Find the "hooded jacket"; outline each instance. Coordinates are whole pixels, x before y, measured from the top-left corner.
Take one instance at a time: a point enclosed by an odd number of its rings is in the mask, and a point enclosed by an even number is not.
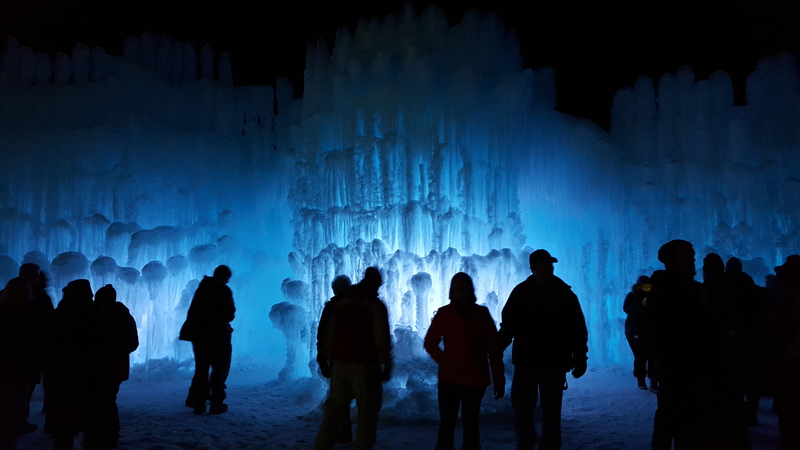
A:
[[[318,349],[318,360],[327,361],[333,364],[337,362],[363,364],[383,364],[388,366],[392,364],[392,350],[387,307],[377,296],[378,293],[359,285],[354,285],[347,294],[338,300],[331,310],[329,322],[325,334]]]
[[[424,340],[424,348],[439,365],[438,377],[440,381],[452,383],[468,387],[480,388],[488,386],[492,379],[495,386],[505,386],[504,368],[502,353],[498,344],[496,327],[488,309],[483,306],[469,303],[462,310],[451,303],[440,308],[434,316]],[[439,346],[443,340],[444,350]]]
[[[187,318],[180,331],[179,338],[181,340],[196,342],[218,342],[230,339],[233,330],[230,323],[235,317],[235,309],[232,292],[228,286],[213,277],[205,276],[198,286],[187,313]]]
[[[137,328],[135,320],[130,313],[128,308],[122,303],[114,301],[107,304],[98,304],[96,308],[99,329],[97,355],[100,363],[98,368],[103,376],[111,380],[121,382],[129,379],[130,369],[130,354],[138,348],[139,344]]]

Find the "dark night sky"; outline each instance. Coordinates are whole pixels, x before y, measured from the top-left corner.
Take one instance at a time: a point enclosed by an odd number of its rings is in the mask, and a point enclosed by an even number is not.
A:
[[[733,76],[739,102],[745,79],[761,57],[788,50],[800,55],[800,1],[711,0],[678,0],[633,7],[627,2],[578,2],[563,0],[449,0],[439,3],[452,23],[457,23],[468,9],[501,14],[508,29],[515,30],[521,43],[525,68],[552,67],[556,72],[558,110],[580,117],[587,117],[606,127],[613,94],[623,86],[630,85],[642,74],[657,78],[686,64],[693,68],[700,79],[721,68]],[[38,52],[68,52],[77,41],[104,48],[110,54],[120,54],[125,37],[150,32],[165,34],[178,41],[212,45],[216,53],[230,52],[236,84],[272,84],[279,75],[290,79],[300,93],[307,45],[322,38],[331,42],[337,29],[356,26],[360,18],[380,17],[400,11],[405,1],[393,0],[366,2],[314,2],[290,0],[285,3],[225,1],[209,6],[164,0],[127,1],[123,0],[10,0],[0,3],[0,35],[12,35]],[[418,11],[433,1],[411,1]]]

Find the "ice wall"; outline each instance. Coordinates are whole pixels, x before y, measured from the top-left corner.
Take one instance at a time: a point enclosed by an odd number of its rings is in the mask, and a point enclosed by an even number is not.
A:
[[[224,54],[216,62],[207,45],[198,54],[190,44],[172,42],[156,35],[127,39],[123,58],[78,44],[70,55],[57,54],[54,62],[9,38],[3,54],[0,81],[0,146],[4,170],[0,179],[0,251],[16,266],[31,259],[51,273],[54,301],[60,300],[60,288],[74,278],[89,278],[95,289],[112,282],[136,318],[142,344],[133,357],[134,364],[167,357],[182,360],[192,355],[190,345],[175,340],[198,280],[222,263],[230,265],[234,273],[231,283],[238,303],[237,335],[239,356],[254,354],[262,360],[273,330],[263,325],[271,300],[280,299],[280,291],[269,289],[291,273],[285,261],[292,244],[288,210],[285,203],[288,184],[285,175],[291,165],[276,149],[275,96],[272,87],[232,87],[229,64]],[[17,271],[13,267],[2,282]]]
[[[423,335],[432,310],[446,302],[447,282],[460,269],[475,277],[478,297],[497,318],[509,291],[529,274],[525,256],[529,248],[548,248],[562,260],[555,269],[579,294],[589,323],[591,356],[596,363],[627,362],[630,358],[623,334],[622,300],[638,276],[660,267],[655,255],[660,244],[677,237],[693,240],[699,259],[710,251],[743,259],[749,272],[759,281],[789,254],[796,253],[796,127],[790,125],[798,106],[796,62],[788,55],[763,60],[748,82],[748,106],[734,107],[730,78],[717,72],[708,80],[696,80],[688,67],[662,77],[657,86],[643,78],[634,89],[624,89],[615,100],[611,133],[554,111],[554,87],[550,70],[522,71],[515,39],[494,16],[467,15],[460,25],[450,28],[434,7],[417,16],[408,11],[398,17],[359,25],[353,36],[343,30],[330,53],[323,44],[308,51],[303,119],[304,140],[291,203],[295,219],[294,272],[312,285],[311,317],[317,317],[332,278],[342,272],[357,280],[367,264],[385,268],[387,282],[382,291],[395,323]],[[419,290],[414,281],[419,275],[431,275],[431,289]]]
[[[38,262],[51,272],[55,290],[74,277],[89,277],[95,288],[112,281],[136,317],[144,343],[134,356],[135,363],[189,358],[190,348],[174,339],[199,278],[223,262],[235,271],[231,283],[239,310],[234,324],[235,354],[252,364],[271,362],[284,378],[308,375],[314,350],[314,329],[334,276],[345,273],[357,282],[368,265],[380,266],[386,281],[381,293],[389,308],[400,359],[425,358],[417,347],[435,309],[446,302],[449,279],[460,270],[474,276],[479,302],[487,304],[497,320],[509,291],[528,275],[527,252],[544,247],[560,259],[555,273],[571,284],[581,300],[590,330],[590,363],[630,362],[623,334],[622,300],[637,277],[658,268],[656,249],[669,238],[693,240],[699,260],[709,251],[741,258],[757,282],[798,248],[800,197],[797,126],[800,85],[796,61],[789,54],[764,59],[748,81],[747,105],[734,106],[730,79],[723,72],[698,81],[686,67],[655,82],[644,77],[615,96],[611,132],[555,111],[555,86],[550,69],[522,70],[517,40],[496,17],[471,13],[453,28],[435,6],[419,14],[407,9],[398,16],[360,24],[352,35],[342,30],[331,50],[321,43],[308,49],[304,98],[295,100],[289,85],[281,80],[277,89],[232,87],[227,59],[152,35],[128,40],[122,58],[80,46],[70,55],[44,56],[10,41],[3,53],[0,74],[0,150],[4,169],[0,179],[0,272],[3,284],[23,261]]]
[[[640,79],[633,88],[618,92],[612,112],[615,121],[611,133],[617,154],[631,170],[627,178],[626,201],[638,211],[630,227],[643,227],[656,236],[686,236],[693,239],[699,250],[714,251],[724,256],[733,255],[749,261],[749,270],[759,282],[789,255],[798,252],[798,214],[800,162],[798,155],[800,136],[795,122],[800,110],[800,78],[795,56],[786,53],[762,59],[747,81],[747,106],[733,106],[732,82],[726,73],[716,72],[707,80],[695,80],[690,68],[683,67],[674,74],[664,75],[656,85],[647,78]]]
[[[299,147],[290,202],[294,217],[295,239],[291,259],[297,277],[311,284],[312,296],[306,307],[313,317],[319,317],[324,301],[331,295],[330,282],[339,273],[358,281],[371,264],[383,270],[385,282],[381,292],[389,304],[391,320],[424,336],[434,310],[448,301],[447,292],[451,275],[463,270],[473,275],[481,302],[488,301],[495,316],[500,314],[498,298],[505,298],[527,265],[523,250],[525,238],[519,216],[518,173],[514,162],[524,149],[518,135],[531,108],[534,85],[552,91],[552,80],[539,81],[530,71],[522,71],[516,38],[506,32],[498,18],[467,15],[461,24],[451,29],[441,11],[431,8],[419,16],[409,12],[397,18],[361,24],[352,36],[345,30],[338,35],[332,53],[322,44],[308,51],[302,118],[303,144]]]

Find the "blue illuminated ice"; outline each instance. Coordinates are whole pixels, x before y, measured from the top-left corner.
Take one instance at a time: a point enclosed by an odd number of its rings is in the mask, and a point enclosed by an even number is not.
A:
[[[219,264],[230,265],[236,304],[234,355],[241,364],[266,365],[283,378],[308,376],[313,363],[316,324],[334,277],[343,274],[358,282],[367,266],[380,266],[386,282],[380,291],[401,342],[410,343],[424,333],[433,311],[446,302],[449,279],[459,270],[473,275],[478,301],[487,305],[496,320],[511,289],[529,274],[526,254],[544,247],[559,259],[555,273],[572,285],[582,303],[590,331],[590,364],[629,363],[621,303],[632,282],[657,267],[656,249],[669,238],[691,239],[701,256],[710,251],[740,258],[757,282],[800,246],[800,160],[796,157],[800,136],[794,123],[800,109],[797,62],[786,53],[762,60],[747,82],[747,105],[734,106],[731,78],[720,71],[701,81],[686,67],[655,81],[644,77],[615,95],[611,131],[555,111],[555,79],[551,69],[523,70],[517,40],[496,16],[469,13],[453,28],[436,7],[359,24],[354,33],[340,31],[331,50],[323,43],[308,48],[303,98],[296,100],[286,79],[271,87],[233,87],[229,57],[152,34],[126,41],[123,57],[77,44],[72,54],[43,55],[10,39],[3,52],[0,85],[0,150],[4,169],[0,178],[0,272],[3,284],[30,254],[50,270],[54,300],[67,280],[88,277],[95,289],[112,282],[138,322],[141,346],[133,355],[135,365],[158,359],[185,361],[192,350],[176,338],[197,281]],[[401,347],[401,359],[413,354],[409,344]]]

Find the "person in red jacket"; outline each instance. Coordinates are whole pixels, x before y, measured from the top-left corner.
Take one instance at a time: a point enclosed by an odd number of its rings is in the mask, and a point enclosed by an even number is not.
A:
[[[440,415],[440,424],[436,450],[450,450],[454,448],[454,436],[459,407],[461,407],[463,430],[463,450],[480,449],[479,422],[480,406],[487,386],[493,383],[495,400],[502,398],[505,392],[505,380],[502,353],[498,344],[496,326],[487,308],[477,304],[472,279],[465,273],[459,272],[452,278],[449,295],[451,302],[436,312],[424,340],[424,348],[439,366],[438,400]],[[443,341],[444,349],[439,346]]]

